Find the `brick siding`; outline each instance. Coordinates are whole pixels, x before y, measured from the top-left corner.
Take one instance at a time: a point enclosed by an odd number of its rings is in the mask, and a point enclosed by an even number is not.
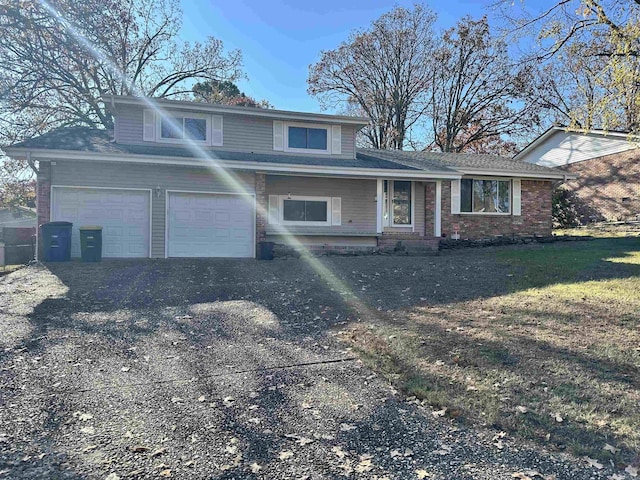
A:
[[[578,174],[578,179],[567,182],[565,186],[579,197],[579,201],[576,206],[584,222],[592,220],[620,220],[635,219],[640,213],[640,149],[624,152],[574,163],[562,168],[568,172]]]
[[[522,179],[521,184],[521,216],[499,215],[451,214],[451,181],[442,181],[442,237],[450,237],[454,231],[453,226],[458,225],[461,239],[480,239],[498,236],[547,236],[551,234],[552,222],[551,204],[552,200],[552,181],[527,180]],[[433,188],[435,197],[435,185]]]

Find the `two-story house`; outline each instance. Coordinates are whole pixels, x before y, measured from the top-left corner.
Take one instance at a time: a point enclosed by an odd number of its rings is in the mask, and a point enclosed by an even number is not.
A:
[[[74,222],[72,256],[79,256],[78,226],[103,225],[103,257],[255,257],[258,242],[294,243],[312,249],[374,249],[395,244],[399,239],[436,247],[441,236],[454,235],[464,238],[479,238],[497,235],[550,235],[551,226],[551,181],[564,179],[565,174],[551,169],[495,156],[371,150],[356,150],[356,133],[369,122],[366,118],[306,113],[110,95],[104,99],[116,118],[114,131],[77,127],[60,129],[6,148],[7,155],[39,162],[37,201],[39,223],[62,220]]]

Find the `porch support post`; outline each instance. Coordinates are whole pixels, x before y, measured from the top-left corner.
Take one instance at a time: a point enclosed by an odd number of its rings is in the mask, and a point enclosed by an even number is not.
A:
[[[437,179],[436,184],[435,201],[434,224],[434,237],[441,237],[441,231],[442,209],[442,181]]]
[[[382,233],[383,229],[382,228],[383,204],[384,204],[383,191],[383,179],[377,179],[377,184],[376,207],[376,233]]]

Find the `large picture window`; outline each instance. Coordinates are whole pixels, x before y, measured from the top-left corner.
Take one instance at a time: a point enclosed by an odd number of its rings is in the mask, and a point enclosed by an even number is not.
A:
[[[300,224],[329,224],[329,199],[303,198],[284,198],[282,201],[282,219],[283,223]]]
[[[510,213],[510,181],[475,179],[461,179],[460,200],[460,211],[466,213]]]

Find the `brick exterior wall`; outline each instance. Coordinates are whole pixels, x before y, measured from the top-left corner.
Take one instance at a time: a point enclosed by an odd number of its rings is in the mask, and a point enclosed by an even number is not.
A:
[[[552,196],[552,181],[526,180],[522,179],[521,184],[521,216],[517,216],[458,214],[451,214],[451,181],[442,181],[442,236],[450,237],[453,232],[453,225],[459,225],[461,239],[477,239],[490,238],[496,236],[547,236],[551,234],[552,226],[551,200]]]
[[[40,232],[39,225],[50,221],[51,201],[51,166],[50,162],[39,162],[36,191],[37,223],[37,258],[42,258],[42,242],[40,242]]]
[[[596,220],[622,220],[635,219],[640,213],[640,148],[620,153],[574,163],[562,168],[565,171],[579,175],[578,179],[567,182],[564,186],[578,195],[577,209],[581,216],[584,223]]]
[[[435,213],[436,189],[436,182],[429,182],[425,184],[425,231],[424,233],[426,237],[434,237]]]
[[[256,243],[258,243],[265,240],[267,223],[268,207],[268,199],[266,193],[266,173],[256,172],[255,177],[256,212]]]

